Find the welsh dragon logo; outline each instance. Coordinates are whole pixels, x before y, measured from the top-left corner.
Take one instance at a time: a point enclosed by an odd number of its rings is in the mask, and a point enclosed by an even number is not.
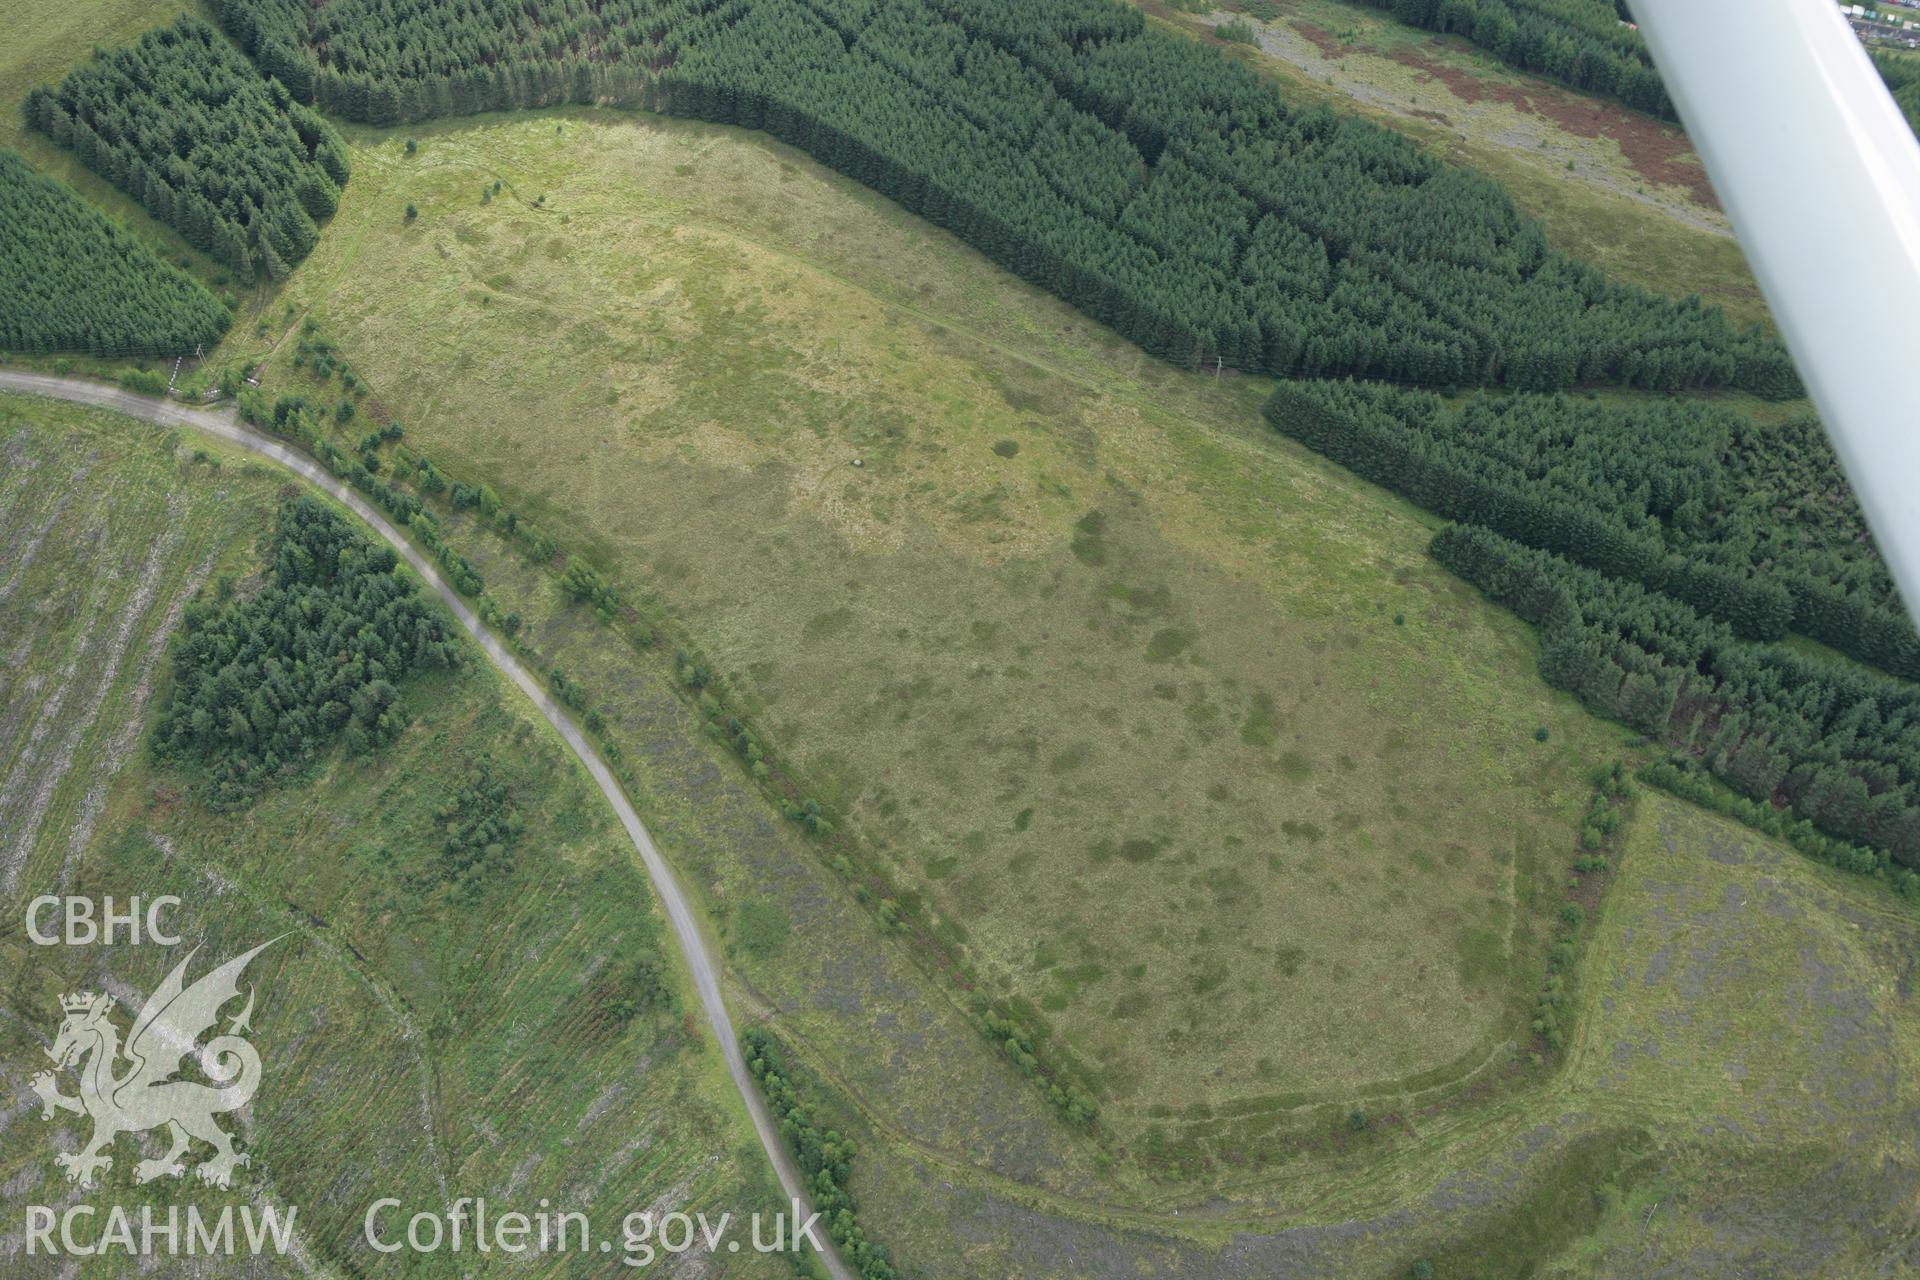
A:
[[[255,1095],[261,1076],[261,1057],[245,1037],[254,1005],[251,989],[244,1008],[230,1020],[227,1032],[199,1045],[200,1037],[215,1026],[221,1008],[239,995],[238,980],[247,965],[270,941],[207,973],[188,987],[183,976],[197,948],[181,961],[145,1002],[122,1047],[119,1032],[110,1017],[115,1001],[104,992],[63,996],[64,1021],[49,1054],[59,1069],[75,1068],[80,1081],[77,1098],[61,1094],[53,1071],[41,1071],[30,1083],[43,1102],[43,1119],[52,1119],[58,1110],[87,1115],[95,1121],[92,1138],[81,1151],[58,1154],[57,1161],[80,1188],[92,1188],[95,1174],[112,1167],[111,1147],[118,1135],[167,1127],[172,1145],[162,1157],[138,1162],[135,1177],[142,1183],[185,1174],[183,1158],[195,1138],[212,1146],[216,1153],[194,1170],[202,1181],[224,1188],[230,1186],[234,1170],[249,1163],[214,1117],[243,1107]],[[189,1053],[214,1085],[175,1079]]]

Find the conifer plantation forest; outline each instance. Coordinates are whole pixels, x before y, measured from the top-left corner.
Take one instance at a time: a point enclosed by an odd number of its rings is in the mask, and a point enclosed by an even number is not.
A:
[[[257,271],[276,281],[310,252],[348,177],[345,153],[331,127],[278,82],[264,75],[211,25],[185,17],[73,71],[56,89],[31,92],[24,107],[27,120],[139,203],[158,221],[174,226],[190,244],[250,282]]]
[[[1614,98],[1641,112],[1671,120],[1675,112],[1642,37],[1625,23],[1631,16],[1625,0],[1365,0],[1410,25],[1465,38],[1509,65],[1545,75],[1588,93]]]
[[[238,41],[328,111],[373,124],[603,98],[768,131],[939,224],[1158,355],[1189,367],[1227,365],[1288,375],[1358,374],[1435,385],[1733,387],[1790,396],[1798,385],[1784,351],[1764,334],[1735,331],[1719,314],[1624,287],[1551,250],[1495,185],[1436,162],[1391,132],[1322,110],[1292,111],[1272,86],[1213,51],[1150,29],[1137,11],[1109,0],[1068,0],[1039,14],[1011,0],[787,0],[732,4],[428,3],[395,21],[388,6],[349,0],[314,8],[281,0],[221,0],[222,20]]]
[[[397,684],[416,671],[446,666],[455,661],[443,619],[419,597],[411,581],[396,572],[397,557],[389,547],[372,545],[339,514],[311,499],[299,499],[281,508],[271,546],[271,582],[252,598],[197,606],[187,611],[173,652],[174,686],[151,737],[159,756],[192,758],[209,768],[209,801],[218,808],[239,806],[285,771],[304,764],[342,736],[355,755],[371,751],[396,737],[408,718]]]
[[[143,240],[116,226],[60,181],[36,174],[16,153],[0,149],[0,348],[26,352],[80,352],[100,356],[176,354],[215,343],[231,319],[225,306],[194,278],[165,261]]]

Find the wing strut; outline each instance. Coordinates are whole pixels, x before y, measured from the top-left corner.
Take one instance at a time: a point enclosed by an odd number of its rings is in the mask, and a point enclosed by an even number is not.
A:
[[[1920,605],[1920,145],[1833,0],[1637,0],[1635,16],[1851,482],[1911,615]]]

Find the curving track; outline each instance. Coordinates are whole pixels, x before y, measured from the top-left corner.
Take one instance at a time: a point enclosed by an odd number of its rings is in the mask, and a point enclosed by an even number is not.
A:
[[[624,826],[662,903],[732,1077],[785,1192],[812,1214],[811,1197],[745,1064],[719,986],[717,965],[688,903],[663,855],[606,765],[568,713],[491,632],[429,562],[377,509],[309,456],[240,422],[233,410],[195,409],[84,380],[0,369],[0,389],[100,407],[160,425],[194,428],[268,459],[318,487],[370,525],[424,579],[497,668],[531,700],[583,764]],[[834,1280],[858,1280],[823,1237],[820,1258]]]

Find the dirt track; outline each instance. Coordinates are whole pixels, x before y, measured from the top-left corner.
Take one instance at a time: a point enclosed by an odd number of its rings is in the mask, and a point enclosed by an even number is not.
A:
[[[310,457],[241,423],[234,412],[197,409],[77,379],[0,369],[0,389],[100,407],[160,425],[192,428],[253,452],[297,474],[355,513],[412,565],[498,669],[533,702],[590,773],[627,832],[660,899],[691,974],[709,1024],[723,1052],[730,1073],[749,1112],[762,1145],[787,1195],[812,1213],[811,1199],[746,1066],[719,987],[717,966],[690,907],[669,866],[609,769],[568,713],[489,630],[427,560],[381,513]],[[828,1244],[821,1255],[834,1280],[855,1280],[854,1274]]]

